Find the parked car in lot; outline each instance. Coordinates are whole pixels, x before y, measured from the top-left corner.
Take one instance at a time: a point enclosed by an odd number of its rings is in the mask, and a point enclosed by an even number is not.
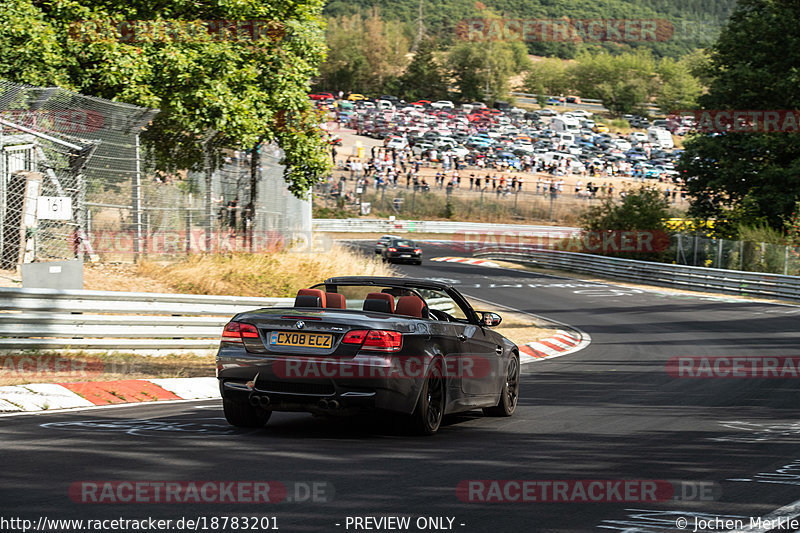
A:
[[[311,94],[310,93],[309,98],[313,100],[329,100],[327,99],[335,100],[335,99],[332,93],[328,92],[324,92],[322,93],[317,93]]]
[[[385,262],[406,262],[421,265],[423,257],[422,251],[413,240],[400,237],[390,239],[388,243],[384,246],[381,253],[382,257]]]
[[[634,143],[644,143],[648,142],[648,135],[643,132],[639,132],[635,131],[628,134],[628,140]]]
[[[408,142],[406,138],[399,136],[388,137],[388,141],[385,146],[390,149],[395,149],[400,150],[404,149],[408,146]]]
[[[519,348],[512,342],[490,328],[501,323],[501,317],[494,312],[476,311],[454,287],[443,282],[414,278],[333,277],[311,288],[298,291],[293,307],[259,309],[236,314],[224,328],[216,361],[225,418],[232,426],[264,427],[274,411],[298,411],[331,416],[349,416],[365,410],[377,410],[406,415],[414,431],[425,436],[438,432],[444,415],[477,409],[489,416],[513,416],[518,402],[520,374]]]

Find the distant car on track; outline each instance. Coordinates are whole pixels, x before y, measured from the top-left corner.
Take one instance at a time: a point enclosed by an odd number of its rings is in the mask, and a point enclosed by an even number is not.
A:
[[[389,243],[393,239],[401,238],[393,235],[382,235],[377,242],[374,250],[376,255],[381,254],[385,248]]]
[[[423,258],[422,250],[418,247],[414,241],[403,238],[392,238],[382,250],[382,257],[385,262],[408,262],[421,265]]]
[[[520,364],[518,346],[490,328],[502,322],[496,313],[475,311],[465,298],[448,283],[422,279],[377,277],[339,277],[298,292],[293,307],[267,308],[237,314],[224,328],[216,361],[225,417],[232,426],[263,427],[274,411],[297,411],[344,417],[365,410],[380,410],[407,415],[414,432],[430,436],[438,431],[444,415],[478,409],[490,416],[511,416],[515,412],[519,391]]]

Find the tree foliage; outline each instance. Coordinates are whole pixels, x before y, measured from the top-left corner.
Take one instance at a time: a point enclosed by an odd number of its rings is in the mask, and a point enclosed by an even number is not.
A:
[[[367,16],[355,15],[345,15],[329,19],[327,27],[327,37],[328,53],[326,62],[322,64],[318,86],[324,90],[338,90],[376,94],[383,92],[386,87],[395,83],[408,62],[407,55],[409,51],[410,41],[401,28],[394,24],[385,22],[377,9],[372,9]]]
[[[310,78],[315,74],[325,54],[321,0],[284,0],[280,2],[201,0],[170,0],[155,4],[139,0],[112,4],[102,0],[57,0],[50,2],[11,0],[11,9],[0,11],[0,50],[0,75],[13,81],[42,85],[53,84],[91,95],[162,110],[142,138],[159,169],[200,168],[208,161],[200,141],[214,131],[213,140],[208,146],[213,164],[225,148],[250,148],[263,141],[275,141],[285,150],[286,179],[292,192],[301,196],[328,168],[324,142],[313,121],[307,93]],[[177,21],[216,20],[241,21],[268,20],[280,27],[280,33],[267,39],[244,41],[198,33],[189,38],[169,38],[138,35],[136,41],[125,40],[117,23],[124,21]],[[86,21],[103,26],[111,33],[100,39],[91,33],[76,32],[75,21]],[[284,127],[286,115],[292,117],[289,128]]]
[[[460,98],[464,100],[494,101],[509,98],[509,77],[521,73],[531,67],[526,53],[520,53],[522,46],[519,42],[484,41],[482,42],[463,42],[454,46],[448,53],[448,64]]]
[[[415,54],[404,74],[399,78],[399,96],[410,102],[421,99],[440,100],[448,97],[448,84],[446,74],[435,55],[436,47],[435,41],[431,39],[425,39],[420,42]]]
[[[585,51],[579,54],[576,60],[568,63],[557,59],[547,59],[534,63],[526,80],[527,89],[537,94],[543,91],[547,94],[558,95],[575,94],[585,98],[593,98],[601,100],[604,106],[617,115],[634,112],[645,113],[640,104],[654,100],[665,113],[677,110],[693,109],[703,88],[699,80],[691,72],[692,68],[699,69],[696,59],[692,56],[693,63],[667,58],[656,61],[648,50],[643,50],[615,55],[605,52],[593,52]]]
[[[623,199],[617,201],[610,197],[603,199],[602,203],[591,207],[582,214],[580,219],[583,232],[595,238],[600,237],[601,241],[604,234],[610,234],[617,238],[620,231],[631,231],[646,232],[653,243],[655,252],[624,252],[626,257],[632,259],[644,259],[655,260],[666,248],[669,243],[660,241],[666,237],[666,221],[669,217],[669,204],[660,190],[648,187],[641,187],[636,190],[628,191]],[[615,255],[605,249],[606,255]]]
[[[563,58],[575,58],[581,51],[606,52],[615,54],[647,49],[657,58],[666,57],[677,58],[696,48],[708,46],[714,39],[736,4],[736,0],[598,0],[577,2],[573,0],[494,0],[490,3],[495,13],[502,13],[504,18],[529,19],[554,19],[566,17],[572,19],[641,19],[669,21],[674,32],[663,40],[636,42],[584,42],[531,40],[525,44],[530,54]],[[423,5],[424,26],[429,35],[446,44],[454,44],[458,39],[454,30],[460,21],[483,17],[484,4],[472,0],[427,0]],[[415,33],[419,0],[330,0],[324,9],[327,16],[351,15],[355,12],[366,14],[375,6],[379,7],[385,19],[408,28],[409,34]]]
[[[736,221],[745,224],[756,225],[763,221],[778,229],[790,215],[800,196],[800,134],[785,132],[731,132],[722,134],[694,136],[685,143],[686,151],[679,166],[689,178],[687,189],[692,200],[691,211],[697,217]],[[708,93],[699,98],[701,108],[712,110],[795,110],[800,108],[800,68],[797,55],[789,52],[800,48],[800,28],[795,23],[796,3],[788,0],[741,0],[729,23],[712,49],[709,72],[712,78]]]

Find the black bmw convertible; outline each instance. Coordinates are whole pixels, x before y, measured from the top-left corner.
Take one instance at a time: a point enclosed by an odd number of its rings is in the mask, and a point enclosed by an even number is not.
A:
[[[499,314],[476,311],[456,289],[445,283],[422,279],[375,277],[337,277],[298,292],[293,307],[267,308],[237,314],[224,328],[217,358],[217,371],[226,419],[234,426],[264,427],[273,411],[297,411],[329,415],[352,415],[364,410],[383,410],[407,415],[415,432],[427,435],[437,433],[444,415],[480,408],[488,416],[511,416],[516,409],[519,387],[520,366],[518,346],[490,328],[501,323]]]

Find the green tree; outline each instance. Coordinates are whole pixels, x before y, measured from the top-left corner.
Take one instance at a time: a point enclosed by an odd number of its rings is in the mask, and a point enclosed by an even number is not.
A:
[[[0,74],[13,81],[41,84],[55,84],[87,94],[162,110],[142,137],[159,170],[201,168],[207,159],[200,141],[214,131],[214,142],[208,144],[212,164],[219,161],[225,148],[250,148],[265,140],[275,140],[284,150],[285,177],[293,194],[302,195],[329,168],[323,139],[316,127],[307,94],[309,81],[324,58],[322,0],[288,0],[277,4],[252,1],[198,3],[190,0],[170,0],[156,4],[135,1],[113,6],[102,0],[43,2],[31,0],[13,0],[13,10],[2,10]],[[124,40],[119,23],[126,20],[165,22],[223,20],[268,20],[273,31],[268,39],[237,40],[222,32],[213,37],[203,31],[189,35],[149,35],[139,32],[135,41]],[[105,38],[97,38],[90,25],[103,27]]]
[[[326,37],[328,52],[327,60],[322,64],[319,87],[325,90],[341,90],[378,95],[394,85],[408,62],[409,40],[399,25],[386,23],[381,17],[378,9],[372,9],[367,16],[355,15],[345,16],[329,19]]]
[[[690,67],[686,62],[665,58],[659,62],[657,69],[659,80],[656,98],[656,103],[663,113],[668,114],[675,111],[695,109],[698,97],[702,94],[703,88],[698,79],[691,74]]]
[[[648,233],[656,251],[652,252],[619,252],[632,259],[659,259],[669,243],[661,241],[666,237],[666,227],[665,222],[669,217],[669,204],[660,190],[641,186],[638,190],[629,191],[620,202],[608,197],[599,205],[592,206],[582,214],[580,220],[584,238],[599,239],[602,243],[602,235],[607,234],[614,236],[609,240],[614,241],[621,231],[639,231]],[[600,250],[607,255],[617,255],[608,250],[604,250]]]
[[[515,42],[491,41],[462,42],[450,49],[448,56],[448,62],[455,85],[458,87],[460,98],[466,100],[500,100],[508,98],[509,92],[509,76],[521,73],[531,67],[526,55],[518,53],[521,43]]]
[[[679,166],[688,177],[687,189],[692,201],[690,213],[701,218],[736,219],[741,223],[755,225],[762,219],[778,229],[790,215],[800,195],[800,135],[793,133],[771,132],[729,132],[715,135],[702,134],[694,136],[685,142],[686,149]],[[796,3],[788,0],[740,0],[739,5],[711,51],[710,73],[713,77],[708,93],[699,98],[700,107],[710,110],[794,110],[800,108],[800,70],[796,54],[790,53],[800,45],[800,29],[795,23]]]
[[[582,97],[600,99],[605,107],[617,115],[639,111],[640,104],[648,100],[653,93],[656,86],[655,60],[647,49],[643,49],[615,56],[605,52],[584,52],[578,55],[577,60],[569,70],[573,85]]]
[[[426,39],[421,41],[414,56],[403,75],[399,78],[400,96],[409,101],[414,101],[425,98],[432,100],[438,100],[446,98],[448,94],[448,85],[443,70],[437,61],[434,54],[436,47],[435,41],[431,39]]]
[[[525,82],[526,88],[536,94],[555,95],[569,94],[573,92],[572,87],[572,83],[565,62],[561,60],[553,58],[547,58],[533,63],[527,76]]]

